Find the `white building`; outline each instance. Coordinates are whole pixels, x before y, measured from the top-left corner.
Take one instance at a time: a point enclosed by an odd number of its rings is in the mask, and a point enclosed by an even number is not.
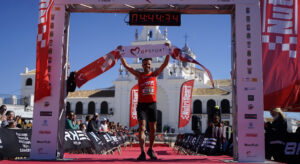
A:
[[[227,124],[232,125],[231,104],[232,95],[231,94],[231,80],[219,80],[215,81],[217,87],[212,89],[207,74],[203,71],[195,67],[195,64],[178,62],[178,61],[170,62],[166,68],[158,78],[157,83],[157,101],[158,117],[157,130],[160,131],[166,126],[174,128],[176,132],[192,132],[192,123],[197,124],[201,132],[205,132],[209,115],[211,118],[211,107],[217,105],[221,107],[222,111],[222,121],[225,121]],[[130,92],[132,87],[136,84],[138,80],[120,65],[119,76],[113,83],[113,87],[100,90],[79,90],[69,94],[67,100],[67,110],[72,110],[77,114],[77,118],[84,120],[86,114],[92,114],[96,112],[100,113],[100,117],[108,118],[110,121],[119,122],[128,127],[129,123]],[[189,124],[185,127],[178,130],[179,103],[180,99],[180,89],[183,82],[191,79],[195,79],[194,88],[192,98],[192,110],[193,116]],[[145,26],[139,35],[137,30],[135,36],[135,41],[132,42],[133,45],[158,44],[171,43],[167,38],[167,30],[162,34],[158,26]],[[34,77],[35,71],[28,71],[28,68],[22,75],[22,84],[21,97],[28,97],[32,106],[31,100],[33,104],[34,86]],[[164,57],[158,57],[152,60],[152,69],[158,69],[164,60]],[[128,64],[135,69],[142,70],[141,63],[141,59],[138,58]],[[186,43],[182,50],[189,53],[191,57],[196,58],[195,54],[191,50]],[[198,119],[200,123],[196,123]]]

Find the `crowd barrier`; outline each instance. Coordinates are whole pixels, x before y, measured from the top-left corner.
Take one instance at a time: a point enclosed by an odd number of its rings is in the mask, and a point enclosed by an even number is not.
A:
[[[65,130],[65,137],[64,148],[65,152],[76,153],[101,154],[113,153],[112,152],[120,149],[121,146],[126,146],[127,141],[129,141],[128,135],[122,132],[117,132],[113,134],[111,133],[105,133],[103,132],[99,133],[89,132],[85,133],[80,130]],[[0,158],[29,157],[31,148],[31,136],[32,134],[31,129],[23,129],[25,130],[18,129],[14,129],[0,128]],[[50,144],[56,144],[42,138],[36,142],[44,143],[45,145]]]
[[[275,136],[270,133],[265,133],[266,149],[266,156],[268,159],[272,157],[273,157],[273,159],[280,162],[293,163],[299,163],[300,159],[300,133],[287,133],[282,136],[285,136],[280,138],[282,139],[278,139],[276,135]]]
[[[232,141],[233,140],[224,138],[208,137],[203,134],[179,134],[177,137],[174,148],[179,152],[181,153],[188,154],[195,154],[216,155],[221,155],[223,154],[232,155]]]

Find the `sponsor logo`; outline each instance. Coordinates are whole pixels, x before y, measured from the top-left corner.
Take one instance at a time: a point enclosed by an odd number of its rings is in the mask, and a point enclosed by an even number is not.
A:
[[[138,47],[135,48],[130,50],[131,54],[136,55],[134,56],[139,56],[136,54],[139,54],[140,50],[140,48]]]
[[[257,147],[260,146],[256,143],[245,143],[244,146],[249,147]]]
[[[50,144],[52,142],[47,140],[43,140],[41,141],[42,140],[37,140],[37,143],[44,144]]]
[[[50,104],[47,100],[44,104],[45,107],[48,107]]]
[[[246,133],[246,137],[257,137],[259,135],[256,133]]]
[[[249,82],[258,82],[258,78],[252,78],[246,77],[248,78],[243,78],[242,81]]]
[[[100,0],[103,2],[111,2],[111,0]]]
[[[285,148],[284,152],[286,156],[287,155],[294,155],[299,156],[300,152],[300,142],[296,143],[298,142],[287,142]]]
[[[47,130],[41,130],[40,129],[39,134],[51,134],[51,131]]]
[[[252,74],[252,68],[247,68],[247,72],[248,74]]]
[[[249,122],[248,129],[254,129],[254,127],[253,122]]]
[[[251,59],[248,59],[247,62],[248,65],[250,66],[252,63]]]
[[[52,112],[50,111],[40,111],[40,116],[52,116]]]
[[[252,110],[254,107],[254,105],[252,104],[248,104],[248,110]]]
[[[48,120],[43,120],[42,126],[48,126]]]
[[[248,95],[248,101],[254,101],[254,95]]]
[[[256,88],[254,87],[245,87],[244,89],[245,91],[256,90]]]
[[[257,119],[257,114],[246,114],[244,115],[245,119]]]

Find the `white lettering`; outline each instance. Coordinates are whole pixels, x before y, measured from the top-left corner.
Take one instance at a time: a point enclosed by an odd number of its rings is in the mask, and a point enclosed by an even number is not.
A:
[[[293,6],[293,1],[295,0],[269,0],[269,4],[278,5]]]
[[[268,24],[270,25],[272,25],[267,28],[267,32],[273,33],[286,34],[293,34],[293,29],[290,28],[293,27],[293,22],[291,21],[285,21],[272,19],[268,19]]]
[[[65,141],[68,141],[68,139],[71,140],[72,140],[72,139],[70,135],[66,130],[65,133]]]
[[[273,14],[273,18],[285,19],[288,20],[292,19],[293,15],[293,9],[289,8],[279,7],[273,7],[273,12],[274,10]]]
[[[89,133],[93,136],[97,143],[99,140],[101,139],[99,138],[98,138],[96,134],[93,132]]]
[[[110,53],[110,54],[103,56],[104,60],[105,60],[101,67],[101,69],[104,73],[107,69],[109,65],[110,67],[112,64],[115,60],[115,59],[114,55]]]

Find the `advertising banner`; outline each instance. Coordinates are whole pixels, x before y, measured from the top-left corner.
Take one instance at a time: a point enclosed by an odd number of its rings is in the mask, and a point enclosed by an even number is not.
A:
[[[46,96],[49,96],[50,94],[49,74],[48,73],[48,54],[50,50],[49,49],[49,38],[50,28],[51,18],[50,18],[54,0],[40,0],[39,17],[38,30],[37,43],[36,72],[35,93],[35,101],[37,101]]]
[[[298,65],[300,61],[299,55],[300,53],[300,48],[299,21],[300,17],[299,6],[298,7],[299,0],[288,0],[290,1],[275,0],[269,1],[265,0],[261,0],[262,20],[262,37],[263,73],[264,109],[269,110],[276,107],[290,107],[291,111],[299,112],[300,108],[293,108],[293,106],[300,106],[300,68]]]
[[[137,84],[131,89],[130,102],[130,119],[129,123],[130,122],[129,126],[130,128],[136,126],[138,122],[137,114],[136,107],[137,109],[138,99],[138,84]]]
[[[194,82],[194,80],[191,80],[184,82],[181,87],[180,102],[179,110],[180,108],[179,115],[179,122],[178,127],[181,128],[186,126],[189,122],[191,118],[191,110],[192,94]]]
[[[88,81],[96,77],[105,72],[111,68],[115,65],[119,58],[118,52],[116,51],[111,51],[111,52],[102,57],[98,59],[76,72],[75,76],[75,80],[76,84],[79,88]]]
[[[170,47],[164,44],[157,44],[155,45],[145,45],[131,46],[127,46],[121,47],[120,51],[120,55],[125,57],[134,58],[151,58],[155,57],[164,56],[170,54],[171,49],[170,48]]]

